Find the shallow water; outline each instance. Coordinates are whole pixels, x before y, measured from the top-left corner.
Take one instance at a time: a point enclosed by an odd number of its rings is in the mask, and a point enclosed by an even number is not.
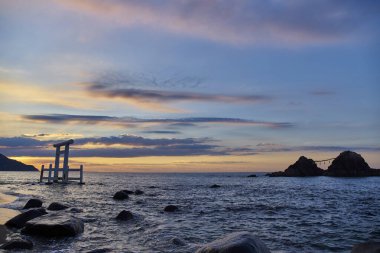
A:
[[[35,184],[40,174],[31,172],[1,172],[0,177],[0,191],[19,196],[17,201],[0,207],[22,208],[31,195],[43,199],[46,205],[53,201],[64,202],[73,207],[83,208],[84,212],[77,215],[85,221],[85,233],[75,238],[47,240],[40,238],[33,238],[35,245],[34,252],[82,252],[102,248],[109,248],[117,252],[194,252],[199,245],[231,232],[238,231],[249,231],[260,237],[273,252],[350,252],[353,244],[369,240],[380,240],[380,177],[364,178],[334,178],[324,177],[302,178],[275,178],[265,177],[249,178],[243,173],[185,174],[92,173],[85,173],[86,185],[43,185]],[[138,196],[131,195],[129,200],[116,201],[111,198],[115,192],[124,189],[141,189],[146,193]],[[113,218],[123,209],[131,211],[138,216],[134,221],[118,222]],[[179,205],[180,211],[175,213],[163,213],[163,208],[169,204]],[[178,245],[172,242],[174,238],[180,239],[185,245]],[[208,187],[213,184],[218,184],[223,187],[212,189]]]

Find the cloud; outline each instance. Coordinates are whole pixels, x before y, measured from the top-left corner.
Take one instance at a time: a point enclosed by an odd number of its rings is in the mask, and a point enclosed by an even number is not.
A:
[[[310,94],[314,96],[326,96],[335,95],[336,93],[332,91],[326,90],[314,90],[316,91],[312,91]]]
[[[200,78],[188,76],[173,75],[172,77],[164,77],[150,76],[146,74],[126,74],[114,72],[110,72],[105,74],[97,76],[91,82],[80,83],[91,95],[106,98],[118,98],[136,105],[153,109],[166,109],[163,104],[178,102],[200,102],[239,103],[260,103],[272,100],[271,96],[259,95],[232,95],[214,94],[195,92],[180,90],[174,90],[174,88],[193,88],[198,87],[202,81]]]
[[[158,2],[153,0],[141,1],[128,0],[124,1],[118,0],[103,1],[99,0],[57,0],[62,6],[71,11],[90,16],[113,25],[125,27],[141,27],[215,41],[233,44],[250,44],[254,43],[283,45],[288,44],[313,44],[328,43],[356,38],[362,39],[371,35],[370,30],[375,31],[379,21],[378,14],[380,4],[376,1],[367,0],[359,1],[350,0],[346,1],[314,0],[307,1],[299,0],[286,1],[280,0],[270,0],[266,1],[254,0],[241,0],[237,1],[223,0],[212,0],[208,1],[200,0],[183,1],[171,0]]]
[[[380,151],[380,147],[378,146],[348,146],[320,145],[298,146],[292,146],[280,144],[270,143],[260,143],[256,145],[256,147],[251,149],[253,150],[260,153],[271,152],[300,152],[305,151],[336,152],[340,152],[345,150],[368,151]]]
[[[212,117],[200,117],[178,118],[168,118],[146,119],[131,117],[117,117],[107,116],[85,115],[54,114],[48,114],[44,115],[22,115],[21,117],[24,119],[37,122],[52,123],[78,123],[87,124],[110,123],[121,125],[129,125],[149,123],[152,124],[167,124],[173,126],[174,123],[177,126],[192,124],[220,124],[241,125],[245,125],[262,127],[279,129],[280,128],[286,128],[293,127],[293,124],[286,122],[272,122],[234,118]]]
[[[133,157],[156,156],[183,156],[206,155],[227,155],[228,153],[223,147],[213,144],[217,141],[209,138],[186,138],[182,139],[174,138],[160,138],[156,139],[146,138],[140,136],[124,135],[119,136],[82,138],[75,139],[75,145],[71,150],[73,157]],[[0,137],[0,153],[7,154],[13,156],[52,156],[55,150],[50,146],[59,140],[38,140],[31,137]],[[87,147],[86,144],[94,144]],[[116,143],[120,146],[115,148]]]
[[[216,144],[217,140],[206,138],[159,138],[155,139],[129,135],[121,135],[119,136],[82,138],[75,139],[75,144],[71,150],[72,157],[112,157],[116,158],[139,157],[170,156],[197,156],[201,155],[214,156],[250,156],[262,153],[293,152],[305,152],[309,151],[322,152],[340,152],[346,150],[373,152],[380,152],[380,147],[376,146],[321,146],[317,145],[303,146],[293,146],[271,143],[260,143],[254,146],[229,147]],[[55,152],[51,145],[59,140],[39,140],[32,137],[0,137],[0,153],[10,156],[49,157],[53,157]]]
[[[144,131],[141,131],[141,133],[152,134],[178,134],[182,133],[180,131],[168,130],[148,130]]]

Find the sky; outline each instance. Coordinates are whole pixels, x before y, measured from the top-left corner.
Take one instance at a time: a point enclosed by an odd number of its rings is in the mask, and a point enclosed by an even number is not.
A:
[[[380,168],[380,14],[380,2],[375,0],[350,1],[322,0],[109,0],[0,0],[0,153],[37,167],[53,162],[55,151],[51,144],[73,138],[70,164],[84,164],[86,171],[175,172],[276,171],[285,169],[302,155],[316,160],[336,157],[341,151],[350,150],[361,153],[371,167]]]

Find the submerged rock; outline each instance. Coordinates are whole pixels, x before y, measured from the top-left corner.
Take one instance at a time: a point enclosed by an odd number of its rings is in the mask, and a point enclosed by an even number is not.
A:
[[[114,194],[113,199],[118,200],[124,200],[129,198],[128,193],[126,193],[126,192],[122,190],[123,191],[119,191]]]
[[[64,236],[74,236],[83,232],[84,230],[84,224],[82,220],[72,216],[65,214],[50,213],[52,214],[45,215],[29,221],[27,222],[21,232],[26,234],[33,235],[43,236],[47,237]]]
[[[301,156],[295,163],[291,165],[283,172],[275,172],[267,174],[268,176],[275,177],[301,177],[318,176],[322,176],[324,172],[324,170],[318,167],[314,161],[303,156]]]
[[[70,208],[70,212],[75,213],[82,213],[83,211],[83,209],[72,207],[74,208]]]
[[[350,151],[345,151],[340,153],[338,157],[334,159],[332,163],[328,168],[325,175],[329,176],[338,177],[351,177],[374,176],[380,176],[380,170],[370,168],[364,159],[360,154]]]
[[[353,249],[352,249],[351,253],[380,253],[380,242],[364,242],[366,243],[362,243],[354,245]]]
[[[173,245],[181,246],[185,246],[186,244],[182,239],[175,237],[170,240]]]
[[[47,214],[46,210],[43,208],[38,208],[36,209],[32,209],[18,215],[7,221],[5,224],[7,227],[20,228],[24,227],[26,223],[27,222],[33,219],[41,216]]]
[[[9,250],[22,250],[26,249],[29,250],[33,248],[33,242],[29,240],[20,238],[16,238],[18,239],[12,239],[12,240],[7,242],[2,245],[1,245],[0,249]]]
[[[217,184],[214,184],[209,187],[211,188],[220,188],[221,186]]]
[[[124,210],[122,211],[117,215],[116,219],[119,220],[130,220],[134,218],[133,214],[129,211]]]
[[[113,252],[113,250],[109,248],[99,248],[101,249],[96,249],[88,251],[87,253],[104,253]]]
[[[63,210],[69,208],[68,206],[57,202],[55,202],[51,203],[48,207],[47,210],[56,211]]]
[[[205,245],[196,251],[196,253],[270,253],[269,249],[266,246],[260,239],[254,236],[247,232],[237,232],[228,235],[222,238],[216,240]]]
[[[35,208],[42,207],[43,202],[39,199],[29,199],[28,201],[23,208],[24,209]]]
[[[169,205],[165,207],[164,210],[166,212],[174,212],[179,210],[177,206],[173,205]]]
[[[137,190],[133,193],[136,195],[141,195],[145,193],[141,190]]]

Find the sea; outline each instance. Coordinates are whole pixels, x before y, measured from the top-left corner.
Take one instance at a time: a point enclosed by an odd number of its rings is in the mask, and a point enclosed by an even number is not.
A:
[[[72,183],[67,185],[59,184],[47,185],[38,183],[40,173],[30,172],[0,172],[0,192],[19,197],[14,203],[0,205],[6,208],[21,209],[29,198],[41,198],[45,207],[52,202],[59,202],[84,210],[74,215],[84,220],[85,226],[84,233],[74,238],[48,238],[30,237],[34,243],[34,249],[27,252],[87,252],[93,250],[110,250],[110,252],[176,252],[180,253],[195,252],[201,245],[233,232],[248,231],[257,236],[275,253],[312,252],[318,253],[331,252],[350,252],[354,244],[371,240],[380,241],[380,177],[356,178],[311,177],[295,178],[266,177],[259,173],[259,177],[247,177],[248,173],[85,173],[85,186]],[[144,191],[143,195],[131,195],[128,200],[116,201],[112,197],[118,190],[138,190]],[[131,211],[135,216],[134,220],[122,222],[114,219],[121,210]],[[179,206],[179,211],[172,213],[163,212],[164,207],[171,204]],[[214,184],[219,184],[220,188],[209,188]]]

